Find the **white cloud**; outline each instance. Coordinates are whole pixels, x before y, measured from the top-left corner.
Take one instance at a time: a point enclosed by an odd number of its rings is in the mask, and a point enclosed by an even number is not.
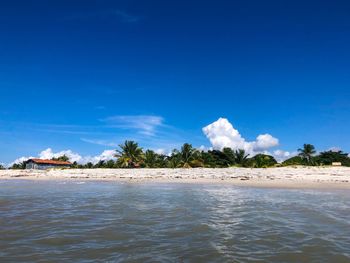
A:
[[[49,148],[39,153],[37,157],[21,157],[17,159],[8,165],[8,166],[12,166],[14,164],[23,162],[33,158],[48,159],[57,158],[61,156],[66,155],[69,159],[70,162],[76,162],[80,164],[85,164],[91,161],[94,165],[95,164],[102,160],[105,161],[111,160],[115,160],[116,158],[114,157],[115,153],[115,150],[107,150],[103,151],[100,155],[94,156],[81,156],[80,154],[76,153],[71,150],[66,150],[58,152],[53,152],[51,148]]]
[[[273,155],[278,162],[282,162],[289,158],[296,156],[299,153],[295,152],[291,152],[293,153],[287,151],[281,150],[275,150],[272,155]]]
[[[11,167],[12,165],[21,163],[27,161],[29,159],[36,158],[32,156],[30,157],[22,157],[18,158],[12,162],[8,164],[8,167]]]
[[[158,148],[160,149],[155,149],[154,152],[161,155],[166,155],[166,150],[162,148]]]
[[[255,141],[246,141],[227,119],[223,118],[219,118],[218,120],[207,126],[203,128],[203,132],[210,141],[214,149],[222,150],[225,147],[229,147],[233,149],[243,149],[252,156],[258,153],[263,152],[271,148],[275,147],[279,145],[279,139],[275,138],[269,134],[263,134],[258,136]]]
[[[51,148],[48,148],[40,153],[39,156],[40,159],[48,159],[57,158],[61,156],[66,155],[72,163],[73,162],[79,162],[82,160],[82,156],[70,150],[67,150],[54,153]]]
[[[102,161],[114,160],[117,158],[113,156],[116,154],[115,150],[104,150],[100,155],[96,156],[86,156],[81,158],[83,159],[79,162],[77,163],[85,164],[89,162],[93,163],[94,164],[99,163],[97,162]]]
[[[163,126],[163,122],[164,120],[163,118],[159,116],[147,115],[132,115],[130,116],[112,116],[105,119],[101,120],[111,127],[115,127],[117,128],[137,130],[140,134],[151,136],[155,135],[156,129],[161,126]]]
[[[330,147],[328,151],[337,152],[341,151],[341,148],[339,147],[331,147],[331,149]]]
[[[269,134],[262,134],[264,135],[260,135],[257,137],[255,142],[251,142],[253,143],[253,147],[255,151],[260,151],[274,147],[279,145],[279,141],[278,139],[273,137]]]
[[[211,149],[206,147],[203,145],[202,145],[196,149],[199,151],[207,152],[208,150],[212,150]]]

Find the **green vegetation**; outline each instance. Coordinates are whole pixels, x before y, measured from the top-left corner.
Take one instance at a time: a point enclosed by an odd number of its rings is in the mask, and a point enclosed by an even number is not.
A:
[[[249,154],[246,154],[245,150],[239,149],[240,150],[236,150],[235,155],[235,163],[240,166],[244,166],[243,167],[247,166],[247,165]]]
[[[4,170],[5,168],[1,163],[0,166],[0,170]]]
[[[68,162],[69,161],[69,157],[65,155],[61,156],[57,158],[53,158],[50,160],[57,161]]]
[[[350,159],[349,154],[345,153],[341,151],[326,151],[319,153],[321,154],[316,155],[316,151],[314,146],[310,144],[304,144],[303,149],[299,149],[299,155],[286,160],[282,164],[283,166],[294,165],[302,165],[317,166],[332,165],[333,162],[338,162],[342,164],[342,166],[346,166],[350,167]]]
[[[140,167],[144,160],[144,156],[142,148],[140,148],[136,142],[132,141],[125,141],[125,143],[118,146],[122,149],[121,150],[117,150],[116,153],[115,157],[118,158],[117,160],[119,167],[124,168],[133,168]]]
[[[173,168],[179,168],[181,165],[182,160],[181,157],[180,153],[175,149],[171,152],[173,153],[166,159],[167,165],[164,167]]]
[[[330,165],[334,162],[338,162],[342,163],[342,165],[346,166],[350,166],[350,158],[349,158],[347,153],[343,153],[342,151],[324,151],[326,152],[321,152],[320,155],[319,155],[314,158],[316,163],[319,165]]]
[[[304,144],[302,149],[298,149],[299,155],[303,160],[306,164],[311,165],[315,164],[314,163],[314,159],[313,157],[316,153],[315,147],[313,145],[309,144]]]
[[[157,168],[166,167],[167,163],[166,162],[167,156],[160,154],[155,153],[153,150],[147,150],[144,155],[144,162],[142,165],[142,167],[149,168]]]
[[[259,168],[266,168],[275,166],[277,163],[277,162],[274,157],[269,155],[263,154],[258,154],[248,160],[248,167]]]
[[[230,148],[225,148],[221,150],[200,151],[192,146],[191,144],[185,143],[180,150],[174,149],[169,155],[159,154],[152,150],[143,150],[135,141],[125,141],[116,151],[115,156],[116,160],[100,161],[95,164],[90,162],[86,164],[82,165],[75,162],[72,164],[72,168],[92,169],[95,168],[195,168],[199,167],[212,168],[239,167],[260,168],[265,168],[277,166],[278,164],[273,156],[265,154],[258,154],[251,157],[242,149],[234,150]],[[332,165],[333,162],[339,162],[344,166],[350,166],[350,159],[347,153],[340,151],[325,151],[317,155],[314,145],[309,144],[304,144],[302,149],[298,149],[300,155],[289,158],[279,165],[283,166],[297,165],[312,166]],[[25,163],[19,163],[14,165],[9,169],[25,169]],[[69,161],[68,157],[64,155],[52,160]],[[5,168],[0,165],[0,169]]]
[[[184,168],[191,168],[194,161],[199,161],[198,155],[196,150],[193,148],[191,144],[185,143],[181,148],[180,154],[181,158],[181,166]],[[196,165],[197,167],[199,166],[197,165]]]
[[[10,169],[18,170],[21,169],[25,169],[26,165],[25,162],[19,162],[21,163],[16,163],[11,166]]]
[[[307,165],[305,161],[304,161],[302,157],[298,156],[293,156],[295,157],[292,157],[282,162],[282,166],[303,165]]]

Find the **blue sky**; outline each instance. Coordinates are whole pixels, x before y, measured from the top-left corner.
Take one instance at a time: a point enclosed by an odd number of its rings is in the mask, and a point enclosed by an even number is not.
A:
[[[254,141],[259,134],[270,134],[279,140],[279,145],[271,150],[281,149],[292,152],[305,143],[312,143],[320,150],[338,147],[350,152],[350,48],[350,3],[346,1],[163,1],[105,1],[12,1],[0,2],[0,92],[0,162],[8,163],[21,156],[33,156],[50,147],[54,151],[71,150],[82,155],[99,155],[103,150],[112,149],[126,139],[135,139],[144,147],[167,150],[189,141],[195,146],[211,147],[211,143],[201,129],[221,117],[226,117],[247,141]]]

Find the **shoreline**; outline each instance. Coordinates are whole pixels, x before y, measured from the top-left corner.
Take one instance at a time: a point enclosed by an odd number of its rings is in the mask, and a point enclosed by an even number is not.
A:
[[[0,170],[0,180],[18,180],[49,181],[53,180],[60,181],[100,181],[111,182],[134,183],[168,183],[201,184],[221,184],[242,186],[268,188],[307,189],[350,189],[350,167],[278,167],[274,168],[217,168],[171,169],[163,168],[149,169],[145,168],[141,169],[77,169],[55,170],[39,171],[41,170]]]

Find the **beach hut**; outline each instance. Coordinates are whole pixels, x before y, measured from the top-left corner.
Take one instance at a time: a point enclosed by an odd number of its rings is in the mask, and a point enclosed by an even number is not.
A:
[[[340,162],[332,162],[332,166],[342,166],[342,163]]]
[[[25,162],[26,166],[26,169],[34,169],[43,170],[55,168],[70,168],[72,164],[70,162],[62,161],[49,160],[41,159],[30,159]]]

